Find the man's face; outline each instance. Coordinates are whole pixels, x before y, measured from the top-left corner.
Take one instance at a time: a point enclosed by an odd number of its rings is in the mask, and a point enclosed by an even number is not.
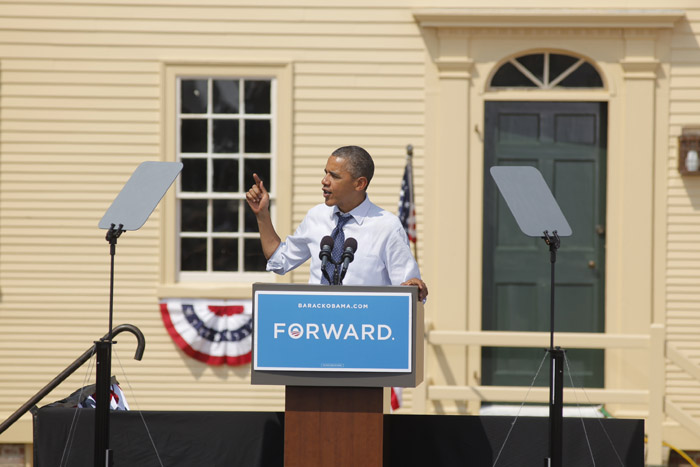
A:
[[[353,209],[361,203],[365,199],[364,189],[365,185],[363,176],[355,179],[347,169],[347,162],[341,158],[330,156],[325,167],[325,175],[322,180],[322,187],[324,199],[327,206],[332,206],[337,205],[342,212],[347,212]]]

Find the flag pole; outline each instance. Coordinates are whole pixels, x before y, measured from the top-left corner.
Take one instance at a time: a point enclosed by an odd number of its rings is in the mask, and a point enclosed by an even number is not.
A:
[[[410,164],[411,168],[411,185],[413,185],[413,169],[412,165],[413,151],[414,147],[410,144],[406,145],[407,160],[406,164]],[[410,243],[413,243],[413,251],[416,262],[418,262],[417,235],[416,237],[416,241]],[[415,187],[411,186],[411,205],[415,207],[414,192],[414,188]]]
[[[409,243],[413,243],[413,254],[417,263],[418,260],[416,226],[413,179],[412,161],[413,153],[413,146],[409,143],[406,147],[406,162],[402,179],[397,216],[406,232]],[[399,409],[402,404],[402,389],[398,387],[391,387],[391,406],[392,412]]]

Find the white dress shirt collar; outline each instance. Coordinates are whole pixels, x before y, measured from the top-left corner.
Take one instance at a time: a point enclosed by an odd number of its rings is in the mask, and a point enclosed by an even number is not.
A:
[[[369,197],[366,193],[364,201],[357,206],[348,213],[342,213],[338,208],[336,204],[333,208],[330,213],[330,217],[333,223],[337,222],[336,221],[336,213],[345,214],[350,214],[354,218],[357,223],[361,225],[366,217],[372,205],[370,201]]]

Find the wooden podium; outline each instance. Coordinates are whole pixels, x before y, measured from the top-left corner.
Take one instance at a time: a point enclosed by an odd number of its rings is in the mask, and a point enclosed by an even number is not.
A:
[[[383,386],[415,387],[423,381],[423,306],[418,301],[417,287],[376,287],[268,284],[253,284],[253,358],[251,384],[286,385],[284,459],[285,466],[349,466],[378,467],[383,465],[384,447],[383,408]]]
[[[328,466],[347,466],[360,465],[370,467],[381,467],[383,463],[383,388],[345,387],[321,387],[287,386],[285,397],[284,461],[285,467]]]

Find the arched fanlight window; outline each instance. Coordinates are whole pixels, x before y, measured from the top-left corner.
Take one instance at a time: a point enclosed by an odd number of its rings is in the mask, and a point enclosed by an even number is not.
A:
[[[535,88],[544,89],[567,88],[603,88],[602,78],[593,65],[582,58],[558,53],[545,52],[524,55],[510,59],[501,66],[491,78],[490,88]]]

